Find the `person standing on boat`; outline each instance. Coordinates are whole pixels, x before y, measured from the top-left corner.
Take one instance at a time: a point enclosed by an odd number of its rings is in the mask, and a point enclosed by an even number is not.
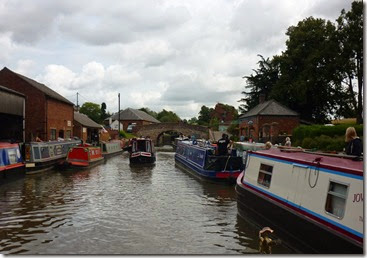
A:
[[[217,143],[218,147],[218,155],[220,156],[224,156],[228,154],[228,146],[230,142],[227,135],[224,132],[222,135],[222,138],[219,139]]]
[[[346,129],[345,140],[346,144],[347,142],[346,153],[348,155],[361,156],[361,155],[363,151],[363,145],[361,140],[357,135],[356,131],[354,127],[349,127]]]

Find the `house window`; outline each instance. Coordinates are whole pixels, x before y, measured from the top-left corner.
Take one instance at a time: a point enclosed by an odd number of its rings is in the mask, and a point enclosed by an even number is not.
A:
[[[259,184],[267,188],[271,187],[270,186],[272,174],[273,166],[267,165],[265,164],[261,164],[258,176],[258,184]]]
[[[345,205],[346,203],[348,186],[346,185],[330,181],[325,207],[326,212],[335,216],[340,219],[343,218],[345,210]]]
[[[51,129],[50,134],[50,140],[56,140],[56,129]]]
[[[66,140],[67,139],[71,138],[71,130],[67,130],[65,136],[66,136]]]

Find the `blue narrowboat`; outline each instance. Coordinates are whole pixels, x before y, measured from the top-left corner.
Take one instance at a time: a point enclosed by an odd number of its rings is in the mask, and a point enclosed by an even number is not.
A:
[[[25,166],[20,152],[19,145],[15,143],[0,142],[0,183],[4,182],[6,179],[10,178],[14,178],[20,175],[24,175],[25,171]]]
[[[187,140],[177,141],[177,146],[175,156],[176,165],[193,175],[201,179],[220,182],[220,181],[225,182],[235,183],[237,178],[241,172],[243,168],[242,158],[235,155],[227,155],[221,156],[215,155],[217,147],[206,143]]]

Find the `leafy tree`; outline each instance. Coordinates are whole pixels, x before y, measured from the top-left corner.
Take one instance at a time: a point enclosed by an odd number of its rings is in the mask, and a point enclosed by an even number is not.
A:
[[[198,123],[198,119],[196,117],[192,117],[192,118],[188,120],[188,124],[195,125],[199,124]]]
[[[110,114],[108,111],[106,114],[106,109],[107,107],[104,101],[101,105],[101,114],[100,121],[102,122],[111,115]]]
[[[301,118],[310,121],[321,123],[328,121],[336,106],[336,101],[342,97],[340,93],[341,87],[340,78],[336,72],[337,66],[336,56],[339,51],[339,46],[335,38],[336,27],[329,21],[310,17],[299,22],[297,26],[290,26],[286,34],[290,37],[286,42],[287,50],[283,52],[280,64],[280,71],[281,75],[275,86],[272,90],[270,97],[279,101],[294,110],[300,113]]]
[[[340,57],[341,72],[343,77],[343,84],[346,85],[349,99],[344,100],[344,103],[351,103],[353,108],[354,108],[357,119],[357,123],[362,123],[363,99],[363,1],[353,1],[351,9],[348,13],[343,9],[337,21],[337,34],[340,45],[341,46]],[[356,80],[358,92],[354,92],[354,86]]]
[[[269,58],[265,59],[262,55],[257,55],[262,59],[258,62],[259,68],[253,71],[255,73],[248,76],[243,76],[246,80],[246,84],[245,89],[248,89],[250,91],[244,91],[241,93],[246,95],[238,102],[244,102],[244,104],[241,104],[239,108],[242,113],[244,113],[248,111],[254,107],[259,104],[259,100],[260,94],[264,94],[265,98],[269,96],[273,87],[279,79],[280,71],[279,65],[280,57],[274,57],[271,61]]]
[[[90,102],[85,102],[80,109],[79,112],[84,114],[88,116],[89,118],[98,123],[102,122],[101,121],[101,110],[100,105]]]
[[[161,122],[179,122],[181,120],[179,116],[175,113],[171,111],[166,111],[164,108],[162,111],[157,114],[157,119]]]
[[[200,110],[197,123],[200,125],[204,125],[205,126],[209,125],[211,118],[211,114],[214,109],[213,108],[209,108],[204,105],[203,105]]]
[[[216,117],[214,117],[210,119],[209,126],[210,128],[217,131],[218,129],[219,131],[219,126],[220,122],[218,118]]]

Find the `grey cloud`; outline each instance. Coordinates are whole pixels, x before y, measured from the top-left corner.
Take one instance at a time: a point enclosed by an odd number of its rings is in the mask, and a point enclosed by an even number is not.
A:
[[[52,30],[53,26],[59,15],[69,14],[78,10],[80,6],[73,1],[41,1],[6,1],[0,8],[1,23],[0,24],[0,33],[10,32],[13,40],[22,43],[33,43],[39,40]]]

